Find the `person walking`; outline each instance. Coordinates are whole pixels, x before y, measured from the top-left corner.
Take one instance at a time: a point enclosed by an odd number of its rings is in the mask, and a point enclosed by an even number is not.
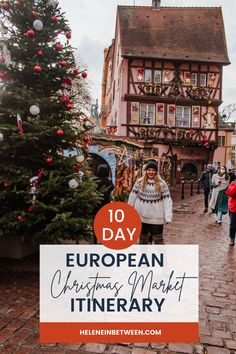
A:
[[[213,175],[212,180],[212,188],[213,186],[212,194],[210,202],[210,207],[212,210],[212,212],[216,214],[216,220],[218,224],[222,224],[222,218],[223,214],[226,214],[228,210],[228,198],[226,192],[226,190],[229,184],[229,177],[227,173],[227,170],[225,166],[223,166],[218,168],[217,173]]]
[[[230,246],[234,246],[235,244],[236,225],[236,181],[232,181],[234,182],[231,182],[226,192],[229,198],[229,211],[230,225],[229,230],[230,242]]]
[[[229,168],[228,173],[230,179],[230,183],[234,181],[235,179],[235,175],[234,170],[233,172],[231,168],[230,170]]]
[[[99,190],[103,188],[104,190],[104,192],[102,196],[102,199],[98,207],[99,209],[110,202],[111,200],[111,192],[113,191],[114,187],[114,186],[111,179],[109,177],[109,169],[108,165],[104,164],[100,164],[97,169],[97,172],[96,177],[94,180],[97,184],[98,191]]]
[[[97,173],[95,178],[93,179],[96,183],[97,185],[97,189],[100,193],[102,191],[100,202],[95,208],[94,211],[94,216],[96,216],[97,212],[105,205],[111,202],[111,197],[113,189],[114,191],[114,186],[110,178],[109,177],[109,169],[108,165],[104,164],[100,164],[97,169]],[[97,243],[97,239],[94,233],[93,240],[96,245]]]
[[[208,209],[209,195],[210,195],[211,187],[212,171],[212,165],[210,164],[208,164],[205,171],[203,171],[200,177],[200,182],[202,187],[204,191],[204,205],[205,207],[203,212],[206,213],[207,213]]]
[[[172,201],[168,186],[158,173],[158,168],[156,160],[149,160],[145,168],[143,177],[137,180],[129,196],[128,203],[138,211],[142,222],[142,228],[139,243],[142,244],[148,244],[149,240],[149,233],[152,238],[154,244],[163,244],[163,225],[172,221]]]

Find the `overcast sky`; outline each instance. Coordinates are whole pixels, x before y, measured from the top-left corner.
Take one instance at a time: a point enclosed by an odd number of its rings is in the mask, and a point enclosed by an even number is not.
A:
[[[66,17],[69,21],[72,31],[72,38],[71,42],[77,49],[81,63],[86,65],[88,69],[88,75],[92,89],[92,97],[99,100],[99,106],[101,99],[101,86],[103,62],[103,50],[110,45],[111,41],[114,37],[117,5],[134,5],[134,1],[137,6],[144,5],[149,6],[152,0],[122,0],[118,1],[114,0],[59,0],[62,10],[66,12]],[[224,68],[223,85],[223,106],[236,102],[236,23],[235,19],[236,9],[236,0],[162,0],[161,5],[166,6],[221,6],[223,11],[229,58],[232,64]],[[236,111],[232,117],[236,119]]]

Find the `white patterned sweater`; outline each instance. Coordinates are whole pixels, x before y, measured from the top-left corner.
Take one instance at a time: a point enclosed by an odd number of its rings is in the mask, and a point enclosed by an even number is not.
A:
[[[157,192],[155,188],[154,181],[149,179],[146,187],[144,191],[142,190],[140,182],[142,181],[139,178],[136,182],[130,194],[129,198],[128,203],[135,208],[138,212],[143,223],[150,224],[162,225],[166,223],[172,221],[172,200],[170,196],[169,188],[163,179],[160,183],[160,192]]]

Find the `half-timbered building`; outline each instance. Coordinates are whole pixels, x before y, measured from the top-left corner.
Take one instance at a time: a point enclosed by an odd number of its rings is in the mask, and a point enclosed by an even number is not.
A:
[[[113,61],[109,60],[109,71],[104,65],[104,72],[111,75],[103,78],[103,110],[106,110],[106,125],[110,128],[110,132],[122,136],[127,136],[145,142],[145,153],[156,157],[160,162],[159,166],[163,169],[164,163],[168,166],[170,181],[174,183],[180,180],[181,174],[188,178],[197,178],[202,170],[204,164],[212,161],[214,151],[217,147],[218,135],[218,109],[222,102],[222,84],[223,66],[230,64],[227,51],[226,42],[222,12],[220,7],[197,8],[193,7],[160,7],[160,1],[152,0],[152,6],[118,6],[117,13],[115,37],[112,45]]]

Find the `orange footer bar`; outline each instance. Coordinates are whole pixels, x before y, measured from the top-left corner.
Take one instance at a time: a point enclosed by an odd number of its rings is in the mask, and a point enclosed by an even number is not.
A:
[[[198,334],[198,323],[126,323],[114,323],[104,322],[67,323],[50,323],[40,322],[40,339],[41,343],[57,343],[94,342],[106,343],[107,342],[168,342],[189,342],[193,343],[199,341]]]

